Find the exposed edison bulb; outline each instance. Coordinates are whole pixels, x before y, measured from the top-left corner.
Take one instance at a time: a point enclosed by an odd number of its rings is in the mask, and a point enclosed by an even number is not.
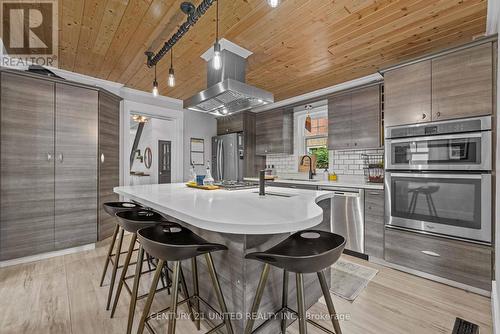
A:
[[[157,97],[159,93],[158,90],[158,84],[156,80],[153,83],[153,87],[152,92],[153,96]]]
[[[217,41],[214,45],[214,49],[213,66],[214,69],[217,70],[221,69],[222,65],[221,54],[220,49],[220,45]]]
[[[175,80],[174,69],[171,67],[169,70],[168,82],[168,86],[170,87],[174,87],[175,85]]]
[[[270,7],[275,8],[279,5],[280,1],[281,0],[267,0],[268,3]]]

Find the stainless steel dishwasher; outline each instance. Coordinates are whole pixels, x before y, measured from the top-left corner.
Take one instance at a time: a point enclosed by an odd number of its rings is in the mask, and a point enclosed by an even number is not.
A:
[[[364,189],[350,188],[322,187],[320,185],[319,190],[329,191],[333,192],[333,196],[331,200],[330,222],[331,226],[331,232],[344,236],[346,239],[346,249],[360,253],[364,253]]]

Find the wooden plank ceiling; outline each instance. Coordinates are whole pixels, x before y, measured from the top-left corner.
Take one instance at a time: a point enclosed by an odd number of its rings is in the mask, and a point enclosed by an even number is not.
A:
[[[484,33],[486,24],[487,0],[283,0],[278,8],[272,10],[264,0],[220,0],[220,26],[221,36],[253,52],[247,70],[247,82],[274,93],[276,101],[373,73],[380,68],[427,53],[470,41],[473,37]],[[60,0],[60,68],[122,83],[133,88],[150,91],[154,71],[146,67],[144,52],[149,49],[158,50],[186,18],[179,10],[180,0]],[[166,79],[170,64],[169,55],[160,62],[157,68],[161,94],[182,99],[186,98],[206,87],[206,64],[199,56],[214,43],[215,5],[208,11],[174,48],[174,64],[177,84],[175,88],[166,87]]]

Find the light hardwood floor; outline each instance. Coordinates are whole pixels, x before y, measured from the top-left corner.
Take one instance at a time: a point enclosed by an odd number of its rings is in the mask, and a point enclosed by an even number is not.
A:
[[[110,312],[105,310],[107,286],[99,287],[99,280],[107,245],[104,241],[93,250],[0,269],[0,300],[2,304],[0,315],[0,334],[23,333],[78,334],[125,333],[129,297],[124,289],[115,317],[110,319]],[[337,312],[348,315],[350,320],[341,322],[343,334],[356,334],[451,333],[455,317],[460,317],[479,324],[481,334],[492,333],[492,324],[489,298],[477,295],[354,258],[346,256],[351,261],[379,269],[379,273],[353,303],[333,296]],[[177,333],[188,334],[203,333],[197,332],[192,322],[188,320],[179,320]],[[165,291],[158,294],[152,308],[157,310],[168,304],[169,297]],[[326,313],[326,306],[318,302],[308,312],[315,314]],[[153,326],[160,333],[164,333],[165,321],[154,321]],[[298,334],[297,325],[293,324],[287,333]],[[139,317],[144,301],[140,300],[135,319]],[[310,325],[308,334],[322,333]],[[141,291],[146,292],[149,284],[145,278]],[[321,322],[330,329],[328,322]]]

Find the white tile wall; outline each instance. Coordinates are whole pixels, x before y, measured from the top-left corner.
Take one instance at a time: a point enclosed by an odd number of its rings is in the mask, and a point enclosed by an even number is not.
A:
[[[298,159],[296,155],[279,154],[266,155],[266,165],[274,165],[276,174],[290,173],[294,173],[298,172]]]
[[[329,150],[329,168],[330,172],[334,172],[339,175],[364,175],[364,161],[361,154],[384,154],[384,149],[373,149],[371,150]],[[274,165],[277,174],[296,173],[298,172],[298,158],[296,155],[278,154],[266,155],[266,165]]]
[[[358,150],[354,151],[340,150],[329,150],[329,168],[330,172],[334,172],[339,175],[364,175],[364,162],[361,154],[383,154],[385,150],[381,149],[375,149],[373,150]]]

